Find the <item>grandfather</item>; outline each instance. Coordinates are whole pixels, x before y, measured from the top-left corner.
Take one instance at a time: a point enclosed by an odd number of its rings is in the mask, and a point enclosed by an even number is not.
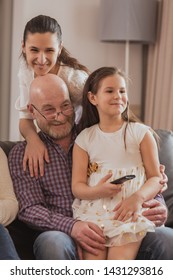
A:
[[[73,199],[71,187],[72,148],[77,132],[74,122],[75,116],[66,84],[58,76],[51,74],[34,78],[30,88],[30,101],[28,107],[40,130],[39,136],[46,146],[49,154],[50,162],[45,164],[44,176],[34,177],[30,176],[29,169],[23,172],[23,158],[26,145],[25,141],[18,144],[13,148],[9,156],[9,164],[14,187],[20,208],[18,218],[32,228],[38,231],[38,236],[34,242],[33,249],[36,259],[44,259],[75,260],[81,257],[81,247],[89,252],[93,254],[97,254],[98,249],[103,249],[105,241],[101,229],[91,222],[87,222],[77,221],[72,218],[72,206]],[[155,233],[148,233],[144,239],[138,254],[137,259],[173,259],[173,251],[169,244],[173,244],[173,231],[165,227],[159,227]],[[164,219],[167,208],[158,201],[152,200],[147,206],[151,204],[152,209],[145,211],[147,217],[157,221],[160,225]]]

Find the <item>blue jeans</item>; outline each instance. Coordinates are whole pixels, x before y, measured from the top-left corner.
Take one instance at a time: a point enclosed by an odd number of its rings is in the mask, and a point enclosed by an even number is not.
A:
[[[4,226],[0,224],[0,260],[19,260],[19,257],[17,253],[12,240],[7,230]]]
[[[43,260],[78,260],[75,244],[71,237],[66,234],[62,232],[56,231],[48,231],[40,234],[35,241],[33,248],[36,259]],[[156,232],[152,232],[147,234],[142,243],[140,248],[136,259],[141,260],[169,260],[167,259],[173,260],[173,229],[165,227],[156,228]]]
[[[158,227],[157,229],[156,227],[156,232],[152,232],[148,233],[142,242],[136,259],[139,260],[173,260],[173,230],[172,228],[164,227]]]
[[[34,254],[37,260],[76,260],[77,258],[76,246],[72,238],[66,234],[62,232],[58,231],[48,231],[41,233],[36,239],[33,246],[33,248]]]

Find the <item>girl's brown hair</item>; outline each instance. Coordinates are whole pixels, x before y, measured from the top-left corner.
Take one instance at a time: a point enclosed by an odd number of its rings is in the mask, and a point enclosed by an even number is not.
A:
[[[85,129],[83,128],[89,127],[97,123],[99,123],[99,117],[97,109],[93,104],[91,104],[88,98],[88,93],[90,90],[93,94],[97,94],[97,93],[99,86],[101,80],[109,76],[115,75],[119,75],[123,77],[126,81],[126,78],[124,74],[118,68],[114,67],[101,67],[90,74],[90,75],[86,81],[83,91],[83,97],[82,101],[83,111],[81,119],[79,125],[80,130]],[[136,116],[129,110],[129,105],[128,103],[126,110],[122,113],[122,117],[124,121],[130,122],[134,122],[138,120]]]

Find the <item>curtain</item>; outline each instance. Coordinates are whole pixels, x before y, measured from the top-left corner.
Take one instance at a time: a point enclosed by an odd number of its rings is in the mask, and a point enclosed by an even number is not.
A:
[[[0,140],[8,140],[9,132],[9,122],[10,100],[10,87],[11,57],[11,41],[12,19],[12,4],[13,0],[0,0]]]
[[[153,46],[149,46],[146,80],[146,93],[144,115],[144,122],[149,125],[154,129],[164,129],[173,130],[173,0],[161,0],[159,7],[159,17],[158,36],[157,43]]]

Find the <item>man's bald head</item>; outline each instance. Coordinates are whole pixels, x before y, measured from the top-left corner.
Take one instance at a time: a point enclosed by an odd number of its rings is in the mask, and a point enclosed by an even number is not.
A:
[[[46,74],[48,75],[40,76],[36,77],[32,82],[30,86],[30,92],[29,103],[32,104],[32,103],[36,105],[36,106],[43,100],[47,100],[50,98],[55,98],[56,96],[58,97],[61,95],[65,96],[63,97],[69,99],[69,94],[67,86],[63,80],[59,77],[57,75],[51,74]]]
[[[69,94],[68,89],[65,83],[61,78],[56,75],[52,74],[47,74],[47,75],[36,77],[32,82],[30,88],[30,98],[28,106],[28,109],[32,115],[33,119],[35,119],[37,124],[41,131],[50,136],[55,141],[59,141],[63,139],[70,139],[71,132],[74,125],[75,114],[71,102]],[[54,118],[48,119],[52,113]]]

